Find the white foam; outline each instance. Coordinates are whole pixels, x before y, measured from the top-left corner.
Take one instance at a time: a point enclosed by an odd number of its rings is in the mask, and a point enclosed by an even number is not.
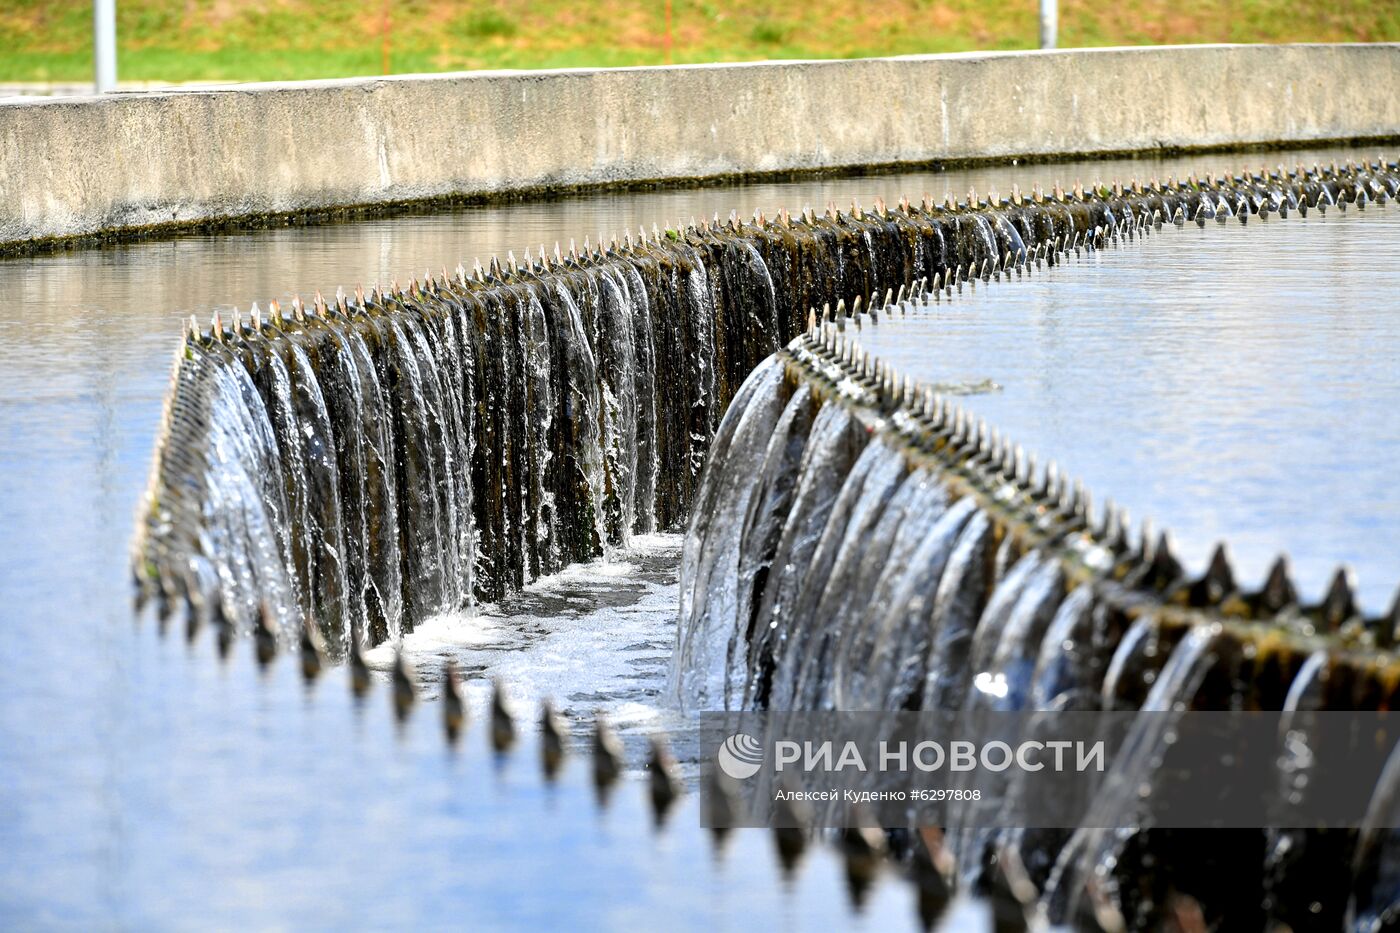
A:
[[[504,602],[431,616],[403,639],[403,650],[418,672],[425,700],[437,697],[443,664],[451,658],[460,670],[474,719],[487,714],[494,677],[502,679],[522,724],[533,730],[540,702],[549,698],[566,718],[589,721],[601,710],[619,730],[650,730],[663,718],[662,697],[674,637],[678,589],[676,575],[683,537],[676,534],[647,534],[634,536],[628,546],[603,559],[575,565],[538,580]],[[386,673],[393,665],[396,646],[387,642],[365,653],[370,668]]]

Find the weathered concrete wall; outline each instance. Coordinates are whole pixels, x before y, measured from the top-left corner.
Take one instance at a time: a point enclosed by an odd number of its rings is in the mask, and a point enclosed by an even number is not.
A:
[[[899,163],[1400,135],[1400,45],[1298,46],[1219,46],[950,55],[867,60],[544,72],[502,72],[208,88],[111,97],[0,103],[0,248],[23,241],[167,224],[552,187]]]

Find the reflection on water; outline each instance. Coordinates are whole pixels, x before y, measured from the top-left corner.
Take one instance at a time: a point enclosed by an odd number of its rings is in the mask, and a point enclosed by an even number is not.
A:
[[[1400,577],[1400,493],[1393,459],[1400,437],[1400,219],[1391,206],[1261,223],[1172,227],[1138,245],[1101,251],[1009,283],[981,284],[905,318],[896,317],[861,332],[860,344],[913,377],[943,383],[995,382],[1001,389],[966,399],[964,405],[1034,453],[1054,459],[1090,489],[1173,531],[1189,567],[1202,571],[1216,540],[1229,542],[1243,583],[1257,585],[1280,550],[1291,556],[1304,597],[1319,600],[1339,561],[1358,571],[1361,601],[1372,614],[1386,609]]]
[[[490,754],[480,715],[455,754],[445,749],[432,708],[424,708],[401,730],[392,720],[387,691],[378,687],[357,712],[339,669],[307,695],[289,657],[261,675],[246,643],[226,668],[218,665],[207,639],[188,651],[177,637],[160,644],[149,626],[136,635],[123,627],[129,663],[116,679],[126,700],[120,710],[91,709],[88,717],[64,717],[23,702],[6,716],[90,719],[33,739],[34,747],[0,759],[0,786],[21,808],[5,807],[0,825],[9,857],[0,870],[0,924],[7,928],[133,929],[262,928],[630,928],[666,915],[694,929],[765,923],[809,929],[847,915],[838,859],[821,851],[787,889],[764,833],[739,834],[718,860],[698,826],[696,797],[685,797],[664,832],[655,832],[642,785],[623,784],[599,812],[584,759],[570,760],[556,785],[543,782],[533,736],[501,763]],[[877,890],[861,925],[865,929],[905,928],[913,912],[908,890],[891,878]]]
[[[795,897],[780,896],[767,837],[740,833],[724,863],[713,863],[692,803],[674,816],[668,834],[653,837],[637,789],[624,786],[603,818],[590,809],[578,761],[567,784],[551,793],[536,777],[531,743],[503,769],[491,768],[477,727],[459,758],[448,757],[426,711],[397,739],[382,688],[357,716],[338,670],[309,703],[286,658],[266,678],[255,674],[245,644],[228,668],[215,663],[210,646],[157,641],[149,626],[134,633],[128,609],[127,549],[181,317],[342,285],[401,279],[479,256],[711,213],[946,192],[1054,180],[1219,170],[1238,160],[1209,156],[1164,162],[978,168],[970,171],[581,197],[336,226],[181,239],[0,262],[0,701],[0,849],[0,925],[75,927],[420,925],[498,926],[514,922],[606,926],[640,923],[823,926],[846,917],[835,865],[825,853],[805,870]],[[1326,412],[1333,462],[1324,478],[1257,455],[1258,439],[1223,447],[1228,425],[1208,431],[1210,459],[1290,478],[1288,487],[1251,486],[1261,515],[1274,497],[1291,522],[1306,503],[1337,499],[1338,477],[1384,470],[1382,459],[1350,445],[1351,435],[1377,437],[1383,412],[1357,420],[1353,381],[1300,388],[1288,357],[1251,350],[1261,333],[1240,308],[1288,302],[1313,279],[1349,279],[1355,297],[1378,265],[1362,263],[1348,276],[1316,272],[1281,289],[1271,280],[1237,278],[1226,295],[1175,266],[1175,318],[1199,325],[1171,335],[1144,321],[1157,350],[1138,359],[1165,402],[1138,415],[1134,437],[1160,438],[1191,414],[1167,403],[1193,386],[1232,379],[1281,411],[1305,404]],[[427,675],[449,650],[477,670],[503,669],[525,694],[552,694],[581,716],[602,704],[644,732],[659,621],[616,619],[627,640],[606,638],[607,614],[580,613],[570,634],[569,591],[607,591],[584,572],[474,621],[442,619],[409,644]],[[1009,366],[1022,360],[1038,384],[1068,378],[1075,353],[1045,357],[1047,344],[1020,335],[998,367],[984,352],[948,368],[960,378],[990,376],[1008,387],[995,401],[1008,407],[1025,399]],[[1333,352],[1375,374],[1393,373],[1394,352],[1354,314],[1325,318],[1328,346],[1289,344],[1298,353]],[[1081,313],[1090,305],[1072,275],[1162,252],[1175,235],[1046,276],[1034,286]],[[1070,469],[1184,530],[1190,525],[1157,504],[1169,488],[1121,490],[1071,456]],[[1068,437],[1105,416],[1104,405],[1081,414],[1078,397],[1050,395],[1066,405],[1035,409]],[[908,892],[886,885],[867,908],[870,926],[913,919]],[[643,566],[627,599],[649,610],[670,597],[669,570]],[[989,410],[997,422],[1043,450],[1069,449]],[[1364,528],[1394,527],[1394,499],[1382,499]],[[1120,437],[1102,432],[1110,466],[1126,475]],[[631,663],[638,695],[618,689]],[[538,638],[508,632],[517,616]],[[1366,568],[1365,583],[1400,577]],[[969,300],[948,315],[973,320]],[[1214,500],[1192,486],[1197,505]]]

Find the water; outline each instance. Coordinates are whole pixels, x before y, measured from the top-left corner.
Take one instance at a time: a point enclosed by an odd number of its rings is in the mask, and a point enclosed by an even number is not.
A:
[[[631,761],[638,766],[646,759],[646,736],[657,729],[684,743],[687,724],[663,702],[674,632],[681,535],[661,533],[634,536],[628,547],[613,552],[608,559],[573,565],[539,580],[497,604],[432,616],[403,639],[403,651],[424,682],[423,699],[433,701],[441,692],[440,672],[445,661],[452,660],[462,675],[473,721],[485,722],[490,710],[491,678],[499,676],[508,687],[510,699],[527,715],[547,699],[563,717],[577,725],[580,753],[596,712],[603,709],[631,752]],[[370,667],[387,675],[394,662],[394,646],[387,642],[365,654]],[[538,725],[532,717],[521,724],[526,733],[534,732]],[[678,748],[683,760],[693,761],[693,750]]]
[[[803,928],[846,918],[832,860],[821,854],[804,872],[792,897],[781,896],[767,838],[740,834],[727,860],[716,865],[688,803],[663,836],[652,836],[637,787],[623,787],[605,817],[596,817],[577,761],[563,787],[551,793],[536,776],[531,743],[499,771],[484,754],[480,714],[459,758],[445,754],[429,707],[398,736],[382,689],[358,713],[337,671],[308,701],[288,660],[259,677],[242,642],[227,668],[216,663],[207,633],[193,650],[131,623],[126,554],[182,318],[280,297],[407,277],[481,255],[710,212],[893,196],[1063,178],[1216,170],[1238,160],[1216,156],[1166,163],[987,168],[963,172],[588,197],[319,228],[182,239],[0,262],[0,583],[0,800],[0,845],[19,856],[0,861],[0,919],[8,925],[141,929],[202,921],[223,926],[448,925],[470,918],[485,927],[532,922],[598,926],[656,920],[701,925],[771,922]],[[483,609],[486,621],[429,623],[408,645],[427,673],[444,652],[520,680],[522,705],[539,692],[566,699],[575,715],[596,706],[645,732],[654,678],[640,689],[626,674],[658,676],[650,647],[618,659],[615,651],[654,637],[576,639],[567,676],[543,673],[559,613],[537,593],[518,606],[545,631],[534,641],[507,632],[510,607]],[[642,568],[648,590],[626,596],[662,621],[631,620],[650,633],[669,623],[667,570]],[[863,915],[871,925],[904,924],[911,915],[908,892],[882,887]],[[549,584],[597,605],[613,602],[607,588],[565,574]],[[475,625],[501,648],[459,643]],[[664,553],[621,562],[675,561]]]
[[[1372,614],[1386,610],[1400,580],[1400,490],[1393,481],[1395,452],[1400,450],[1400,270],[1400,221],[1392,206],[1257,222],[1172,228],[1126,248],[1100,250],[1012,282],[977,286],[906,317],[895,316],[861,332],[860,345],[911,377],[948,386],[997,386],[961,400],[965,407],[1043,459],[1052,458],[1097,497],[1106,497],[1174,532],[1189,569],[1202,572],[1217,540],[1229,543],[1240,581],[1256,587],[1279,552],[1290,555],[1304,599],[1319,600],[1339,562],[1356,570],[1361,601]]]
[[[740,835],[719,861],[697,830],[694,797],[686,798],[664,833],[655,833],[640,786],[619,787],[606,811],[598,812],[582,761],[574,760],[555,787],[541,780],[532,739],[501,767],[492,762],[479,717],[456,754],[445,751],[433,717],[425,713],[401,732],[392,721],[383,689],[359,712],[350,705],[342,678],[331,678],[307,698],[291,663],[260,676],[247,653],[221,670],[206,647],[189,654],[178,642],[121,632],[145,661],[117,675],[132,704],[93,712],[93,722],[33,743],[23,775],[9,754],[1,771],[8,800],[23,792],[24,807],[7,811],[2,824],[9,849],[0,892],[6,926],[87,929],[148,929],[211,925],[230,928],[459,927],[494,929],[518,925],[619,928],[672,912],[694,927],[733,926],[765,915],[769,923],[813,926],[846,913],[836,859],[819,852],[787,895],[767,838],[757,833]],[[905,889],[892,881],[876,891],[867,924],[906,923],[911,909]],[[24,703],[6,715],[43,715]],[[186,703],[158,703],[165,694],[190,698]]]

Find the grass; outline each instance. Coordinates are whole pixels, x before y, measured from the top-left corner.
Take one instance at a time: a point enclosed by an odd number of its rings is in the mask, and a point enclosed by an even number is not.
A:
[[[485,9],[470,13],[462,24],[462,30],[467,38],[486,39],[501,37],[507,39],[517,36],[519,32],[519,24],[517,20],[509,17],[499,10],[493,9]]]
[[[546,68],[794,58],[830,58],[1033,47],[1037,36],[1036,0],[1001,3],[988,0],[673,0],[671,40],[668,44],[661,0],[616,0],[610,3],[559,0],[118,0],[119,70],[123,80],[157,81],[306,79],[382,73],[407,73],[492,68]],[[1060,0],[1060,44],[1065,47],[1175,43],[1400,40],[1400,5],[1391,0],[1340,0],[1332,4],[1301,4],[1293,0],[1131,0]],[[0,81],[89,81],[91,0],[0,0]]]

